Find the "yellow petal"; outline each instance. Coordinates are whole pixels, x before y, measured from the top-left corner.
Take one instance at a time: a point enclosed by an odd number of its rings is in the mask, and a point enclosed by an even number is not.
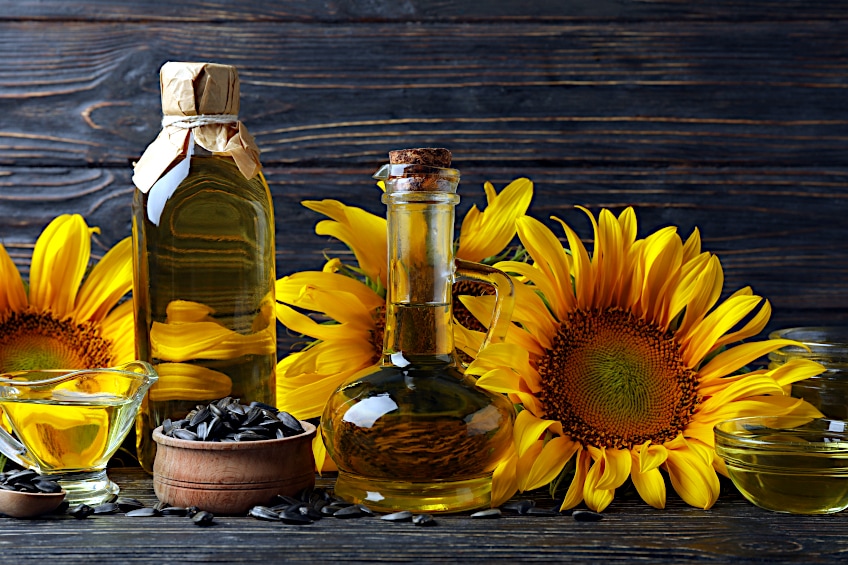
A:
[[[611,449],[602,448],[597,455],[595,467],[599,467],[599,474],[596,481],[593,486],[597,489],[602,490],[613,490],[620,487],[626,480],[629,476],[631,468],[631,458],[629,450]],[[594,448],[590,448],[590,452],[595,456]]]
[[[536,417],[527,410],[522,410],[517,416],[515,422],[513,431],[518,457],[523,456],[532,445],[541,438],[544,433],[549,429],[554,422]]]
[[[344,371],[364,368],[375,363],[379,357],[378,353],[370,342],[356,339],[343,339],[330,342],[317,342],[308,349],[302,352],[291,362],[286,366],[285,375],[294,376],[307,373],[335,374]]]
[[[524,215],[530,204],[533,194],[533,183],[524,177],[515,180],[502,190],[500,194],[494,195],[494,189],[490,183],[485,184],[488,200],[488,204],[485,210],[480,212],[474,206],[465,217],[461,226],[459,244],[456,254],[457,257],[465,260],[479,262],[486,258],[500,254],[516,234],[515,220]]]
[[[764,300],[763,304],[757,312],[742,329],[734,332],[728,333],[718,339],[713,347],[717,348],[730,343],[734,343],[760,334],[764,329],[770,318],[772,310],[769,300]]]
[[[523,492],[530,489],[529,482],[530,473],[533,465],[544,447],[543,441],[536,441],[526,451],[523,456],[519,457],[516,466],[517,482],[519,490]]]
[[[101,321],[118,302],[124,296],[132,290],[133,277],[132,264],[132,238],[125,238],[111,249],[93,268],[82,286],[78,297],[74,316],[77,321]]]
[[[29,303],[38,310],[50,310],[56,318],[62,318],[72,313],[78,290],[90,258],[90,241],[91,233],[98,230],[89,228],[82,217],[78,215],[62,215],[53,220],[45,229],[37,240],[31,261]]]
[[[567,306],[575,303],[574,296],[572,289],[570,261],[559,241],[551,231],[539,221],[529,216],[525,216],[516,220],[517,232],[522,243],[532,258],[536,266],[542,270],[553,282],[552,295],[545,296],[554,306],[554,312],[566,312]]]
[[[319,430],[312,442],[313,455],[315,460],[317,472],[321,473],[334,472],[338,470],[333,460],[329,457],[326,449],[324,445],[322,435]]]
[[[735,296],[727,299],[697,325],[686,339],[683,345],[683,358],[690,366],[694,366],[710,352],[718,339],[752,311],[763,299],[758,296]]]
[[[385,300],[366,285],[353,278],[332,272],[302,271],[279,279],[276,283],[276,301],[311,310],[319,310],[316,305],[305,301],[310,296],[305,296],[302,291],[303,287],[310,285],[328,292],[343,292],[351,295],[369,311],[385,305]]]
[[[821,374],[827,370],[824,366],[811,360],[803,359],[791,359],[782,365],[772,370],[768,373],[780,386],[785,387],[799,381]]]
[[[593,304],[595,291],[595,278],[588,252],[577,234],[564,222],[557,218],[552,218],[560,223],[565,231],[571,253],[571,268],[573,273],[575,302],[577,307],[585,309],[591,308]],[[559,287],[564,289],[565,280],[557,280]]]
[[[127,300],[112,310],[101,323],[102,336],[111,342],[110,348],[112,355],[112,364],[117,365],[131,361],[136,359],[135,344],[135,330],[132,300]]]
[[[525,490],[532,490],[546,485],[558,476],[567,462],[578,451],[578,444],[567,437],[558,436],[546,442],[530,469],[525,481]]]
[[[9,311],[21,312],[27,308],[27,298],[25,288],[21,276],[2,243],[0,243],[0,281],[3,281],[0,285],[0,314]]]
[[[769,353],[788,345],[796,343],[789,340],[775,340],[741,344],[722,352],[718,354],[699,370],[699,378],[703,384],[712,380],[726,376]]]
[[[387,235],[386,220],[359,208],[347,206],[335,200],[324,200],[322,201],[307,201],[301,202],[305,207],[328,216],[336,221],[325,220],[318,223],[315,229],[317,234],[335,237],[346,244],[354,253],[361,269],[373,280],[380,281],[386,287],[387,257]]]
[[[559,319],[564,319],[567,314],[567,308],[575,302],[570,288],[565,290],[556,289],[552,280],[540,269],[536,266],[525,263],[510,261],[496,263],[495,267],[506,272],[516,274],[526,279],[526,283],[513,276],[515,295],[514,307],[512,317],[514,321],[525,325],[535,335],[551,336],[555,331],[556,320],[551,314],[538,292],[549,298],[549,302],[554,308],[554,314]],[[562,298],[565,292],[569,298],[564,302],[556,297]]]
[[[588,451],[578,448],[576,459],[575,472],[574,476],[561,506],[561,510],[571,509],[581,503],[584,499],[584,488],[591,461],[591,456]]]
[[[705,509],[712,507],[718,497],[720,486],[718,478],[715,471],[711,465],[704,462],[700,455],[687,448],[668,450],[668,458],[665,464],[673,488],[686,503],[694,507]]]
[[[307,302],[315,305],[317,310],[340,323],[355,329],[365,331],[374,331],[375,323],[371,313],[364,305],[357,300],[356,296],[340,291],[328,291],[307,284],[302,290]]]
[[[659,470],[655,467],[641,468],[643,458],[635,452],[631,452],[632,460],[631,479],[640,496],[646,503],[655,508],[664,509],[666,502],[666,489],[664,480]]]
[[[290,329],[299,334],[306,335],[319,340],[326,341],[358,337],[363,341],[369,341],[369,333],[362,328],[352,328],[344,324],[323,324],[317,323],[311,318],[283,304],[276,303],[276,316],[278,320]]]
[[[212,400],[228,396],[232,390],[232,382],[228,375],[200,366],[183,363],[161,363],[155,366],[160,379],[149,389],[148,396],[151,401],[188,400]]]
[[[195,359],[212,359],[225,360],[232,359],[245,355],[267,355],[276,353],[276,343],[272,331],[263,331],[246,335],[234,332],[214,322],[196,322],[176,324],[166,324],[155,322],[151,326],[150,337],[153,356],[166,361],[179,362]]]
[[[517,456],[513,447],[509,453],[496,467],[493,473],[492,482],[491,506],[496,507],[500,506],[515,494],[518,490],[517,473]]]
[[[286,383],[278,383],[288,379],[278,379],[277,400],[278,408],[288,412],[299,419],[307,419],[320,417],[323,413],[327,401],[340,385],[358,371],[349,371],[335,375],[304,375],[304,385],[289,390],[285,390]]]

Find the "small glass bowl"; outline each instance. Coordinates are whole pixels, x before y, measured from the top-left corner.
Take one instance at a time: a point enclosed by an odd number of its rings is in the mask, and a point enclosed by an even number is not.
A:
[[[760,417],[755,416],[727,420],[715,425],[716,454],[724,460],[729,476],[740,492],[755,505],[771,511],[799,514],[824,514],[838,512],[848,507],[848,422],[823,418],[817,419],[794,416],[780,416]]]
[[[843,420],[848,420],[848,326],[799,327],[783,329],[773,332],[768,336],[772,339],[788,339],[796,341],[806,346],[809,350],[799,346],[785,347],[769,354],[769,368],[774,369],[793,359],[806,359],[818,362],[827,368],[826,372],[793,384],[790,392],[793,397],[802,398],[820,410],[825,417]]]

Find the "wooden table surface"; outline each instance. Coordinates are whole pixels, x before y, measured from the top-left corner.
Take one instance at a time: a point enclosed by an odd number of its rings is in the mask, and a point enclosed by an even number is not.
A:
[[[247,563],[360,561],[365,562],[522,562],[723,563],[840,562],[848,555],[848,514],[801,516],[768,512],[751,505],[732,489],[725,489],[715,506],[707,511],[691,508],[671,494],[666,510],[654,510],[632,496],[615,499],[600,522],[577,522],[570,516],[538,517],[507,515],[495,520],[472,519],[466,514],[436,516],[437,526],[424,528],[407,523],[389,523],[372,517],[352,519],[325,518],[310,525],[296,526],[241,517],[216,517],[212,526],[201,528],[185,517],[132,518],[120,514],[91,516],[81,521],[67,515],[29,520],[0,518],[0,563],[42,562],[59,559],[62,564],[121,563]],[[109,474],[121,487],[122,495],[134,497],[152,506],[156,501],[149,476],[139,469],[110,469]],[[545,493],[537,492],[524,497],[535,499],[539,507],[553,505]],[[317,484],[331,487],[332,480],[323,478]]]
[[[481,184],[489,179],[499,188],[522,175],[535,181],[535,197],[529,213],[555,226],[548,216],[559,215],[590,239],[592,227],[573,206],[636,208],[641,235],[673,223],[685,237],[698,225],[706,248],[718,254],[725,268],[725,295],[748,284],[775,307],[768,329],[848,321],[848,2],[828,0],[717,0],[709,2],[602,0],[404,0],[184,0],[6,0],[0,4],[0,239],[25,274],[35,239],[52,216],[75,211],[102,229],[93,249],[96,255],[130,234],[131,163],[160,130],[158,68],[167,60],[209,60],[238,66],[242,88],[241,117],[258,141],[277,212],[277,275],[322,267],[324,251],[342,252],[342,245],[313,234],[319,216],[300,206],[302,199],[335,198],[383,214],[371,176],[393,148],[430,145],[450,147],[463,174],[459,214],[484,200]],[[809,517],[773,514],[755,508],[728,488],[711,511],[691,509],[672,496],[664,512],[637,501],[616,499],[599,523],[577,523],[568,517],[479,521],[451,515],[431,529],[366,520],[325,520],[308,527],[285,526],[243,518],[222,518],[207,531],[179,518],[131,519],[120,516],[28,521],[0,519],[0,562],[24,561],[185,563],[360,560],[367,561],[703,561],[707,562],[834,561],[848,551],[848,515]],[[112,471],[126,494],[152,501],[149,480],[139,472]],[[281,357],[294,340],[280,330]]]

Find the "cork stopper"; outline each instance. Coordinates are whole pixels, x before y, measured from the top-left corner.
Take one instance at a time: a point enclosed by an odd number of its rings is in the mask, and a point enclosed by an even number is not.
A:
[[[237,115],[239,110],[239,80],[236,68],[232,66],[212,63],[167,62],[160,69],[161,98],[163,114],[169,116],[224,115]]]
[[[452,157],[450,150],[443,148],[414,148],[410,149],[393,150],[389,152],[389,164],[405,164],[420,165],[444,168],[450,168]]]

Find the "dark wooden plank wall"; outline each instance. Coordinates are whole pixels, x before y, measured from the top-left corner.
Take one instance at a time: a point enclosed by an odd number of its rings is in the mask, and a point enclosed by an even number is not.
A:
[[[591,236],[590,224],[571,206],[636,206],[642,234],[673,222],[685,235],[699,225],[706,246],[723,259],[728,293],[749,283],[776,307],[770,327],[848,322],[848,102],[848,3],[827,1],[733,2],[542,0],[537,2],[389,0],[193,2],[22,0],[4,3],[0,16],[0,237],[24,271],[36,234],[57,213],[77,212],[102,229],[98,251],[130,234],[131,163],[159,131],[158,67],[167,60],[208,60],[237,65],[242,79],[242,117],[258,141],[276,207],[279,275],[322,265],[322,251],[341,247],[312,233],[317,216],[298,205],[301,199],[337,198],[383,212],[370,176],[391,148],[438,144],[454,149],[456,166],[463,171],[461,211],[482,200],[481,182],[491,179],[498,187],[521,175],[535,180],[536,196],[530,212],[543,219],[554,213],[573,223],[586,238]]]

